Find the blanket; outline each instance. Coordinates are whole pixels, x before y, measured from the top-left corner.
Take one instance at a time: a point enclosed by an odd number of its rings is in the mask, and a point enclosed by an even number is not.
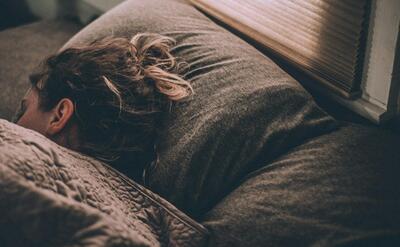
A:
[[[202,226],[178,210],[165,200],[126,177],[106,164],[58,145],[38,133],[21,127],[4,120],[0,120],[0,240],[1,246],[138,246],[204,246],[207,241],[207,230]]]

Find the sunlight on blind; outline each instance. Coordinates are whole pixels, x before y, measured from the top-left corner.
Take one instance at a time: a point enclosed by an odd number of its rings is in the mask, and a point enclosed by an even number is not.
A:
[[[315,78],[323,84],[344,96],[351,97],[359,92],[362,69],[364,29],[366,25],[367,7],[368,0],[348,0],[344,1],[330,0],[191,0],[198,8],[257,41],[275,53],[284,58]]]

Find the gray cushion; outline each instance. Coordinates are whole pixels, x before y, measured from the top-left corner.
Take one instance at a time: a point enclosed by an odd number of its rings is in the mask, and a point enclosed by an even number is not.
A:
[[[56,51],[74,34],[78,31],[81,26],[74,22],[66,20],[46,20],[7,30],[0,32],[0,118],[10,120],[18,107],[21,99],[29,86],[28,77],[35,66],[47,56]]]
[[[249,175],[243,183],[206,215],[202,222],[213,234],[210,246],[263,246],[267,243],[272,246],[400,246],[400,184],[399,180],[400,168],[400,139],[389,132],[352,124],[345,125],[338,131],[312,139]]]
[[[66,46],[71,46],[109,35],[130,37],[139,32],[154,32],[173,37],[178,41],[172,53],[188,62],[190,66],[184,77],[192,82],[195,94],[191,100],[174,105],[171,113],[164,123],[165,130],[160,138],[159,150],[160,154],[160,163],[150,174],[149,187],[194,217],[199,217],[236,186],[245,175],[279,156],[309,138],[329,132],[336,127],[335,121],[318,107],[300,84],[289,76],[272,61],[247,43],[213,22],[185,1],[163,0],[129,0],[108,12],[79,32]]]

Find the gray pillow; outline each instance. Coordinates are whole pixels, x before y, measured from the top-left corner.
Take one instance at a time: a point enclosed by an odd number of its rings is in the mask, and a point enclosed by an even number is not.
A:
[[[130,37],[139,32],[155,32],[175,38],[178,42],[172,53],[188,62],[190,67],[184,75],[186,79],[191,81],[195,94],[189,101],[176,104],[163,124],[165,129],[159,139],[159,164],[150,173],[148,186],[194,217],[199,217],[239,184],[244,176],[310,138],[329,132],[336,128],[336,122],[316,105],[311,97],[300,84],[281,69],[270,59],[241,39],[213,22],[186,1],[168,0],[128,0],[105,14],[85,28],[69,41],[65,47],[71,46],[109,35]]]
[[[201,221],[213,233],[209,246],[227,247],[236,246],[267,246],[359,246],[400,246],[400,183],[399,179],[400,169],[400,138],[389,131],[352,124],[344,124],[340,130],[310,140],[286,153],[266,166],[248,175],[241,185],[222,200]]]

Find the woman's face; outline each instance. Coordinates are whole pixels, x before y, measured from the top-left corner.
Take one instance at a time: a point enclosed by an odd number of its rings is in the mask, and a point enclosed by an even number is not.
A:
[[[46,133],[47,121],[50,113],[47,113],[40,109],[39,104],[39,97],[37,89],[31,87],[27,92],[23,99],[22,99],[20,108],[17,113],[15,119],[16,123],[21,126],[34,130],[44,135]]]
[[[74,111],[74,104],[70,99],[64,98],[52,109],[48,111],[41,110],[39,94],[35,87],[31,87],[22,100],[20,108],[15,117],[14,122],[23,127],[34,130],[45,136],[62,146],[77,150],[79,146],[78,125],[70,121]],[[68,130],[66,127],[68,123],[70,123]]]

